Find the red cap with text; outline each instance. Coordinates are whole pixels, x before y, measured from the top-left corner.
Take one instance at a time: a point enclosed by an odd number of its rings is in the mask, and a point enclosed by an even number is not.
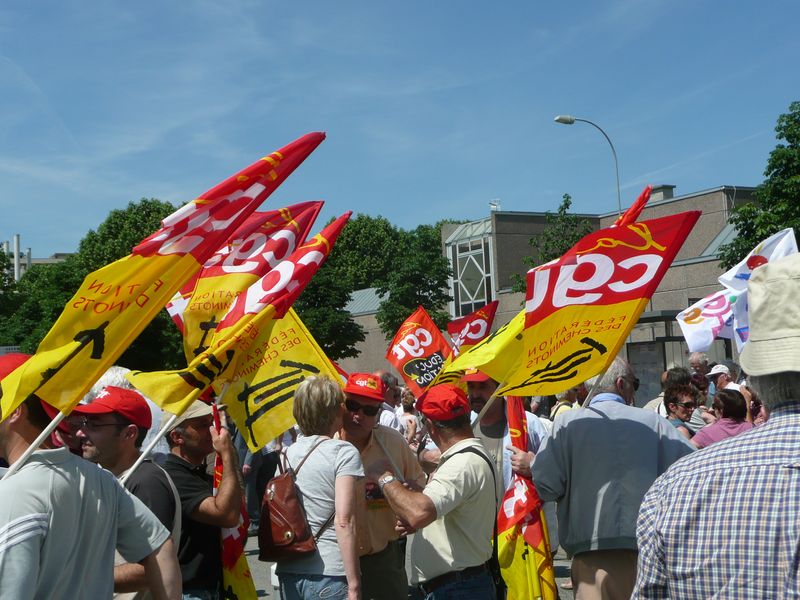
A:
[[[416,407],[424,416],[432,420],[439,421],[447,421],[466,414],[470,413],[470,406],[466,394],[458,387],[448,384],[441,384],[433,387],[428,390],[424,397],[417,402]]]
[[[152,422],[152,413],[144,397],[138,391],[112,386],[106,386],[98,395],[95,400],[88,404],[75,406],[73,412],[77,414],[90,415],[117,413],[135,425],[144,429],[150,429]]]
[[[365,373],[354,373],[349,376],[344,389],[345,394],[362,397],[369,400],[380,402],[384,402],[384,385],[380,377],[373,374]]]
[[[487,381],[491,378],[477,368],[469,368],[465,370],[464,374],[461,379],[462,382],[482,382]]]

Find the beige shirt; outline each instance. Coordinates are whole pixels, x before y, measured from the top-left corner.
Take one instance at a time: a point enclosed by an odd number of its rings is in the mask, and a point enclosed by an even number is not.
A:
[[[495,499],[492,474],[486,461],[470,452],[457,453],[465,448],[474,447],[486,455],[485,449],[478,438],[471,438],[457,443],[442,454],[440,463],[423,492],[434,504],[438,519],[416,533],[411,544],[411,559],[413,566],[412,581],[424,582],[448,572],[461,570],[483,564],[491,557],[495,514]]]
[[[362,478],[357,485],[356,520],[360,556],[377,553],[386,548],[389,541],[398,539],[399,535],[395,530],[396,518],[378,485]],[[408,446],[402,434],[386,426],[378,425],[373,431],[370,441],[360,454],[365,472],[375,463],[388,461],[394,474],[404,481],[415,482],[421,489],[425,484],[425,475],[415,456]]]

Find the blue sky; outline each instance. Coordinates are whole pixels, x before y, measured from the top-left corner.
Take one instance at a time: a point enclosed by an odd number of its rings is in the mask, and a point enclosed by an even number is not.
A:
[[[502,210],[556,210],[565,191],[573,196],[575,211],[606,212],[617,207],[611,151],[602,135],[587,124],[557,125],[552,117],[564,112],[595,121],[607,131],[617,149],[624,206],[648,183],[676,185],[677,195],[724,185],[758,185],[774,140],[775,121],[800,94],[800,38],[795,34],[800,15],[798,1],[633,0],[556,3],[511,0],[499,3],[438,1],[372,2],[162,1],[158,2],[9,0],[0,5],[0,208],[0,241],[18,232],[36,257],[74,249],[86,231],[102,222],[110,210],[146,196],[183,204],[249,163],[309,131],[326,130],[328,138],[265,205],[276,207],[304,200],[325,199],[324,219],[347,210],[383,216],[405,229],[444,218],[473,219],[487,216],[489,200],[500,199]]]

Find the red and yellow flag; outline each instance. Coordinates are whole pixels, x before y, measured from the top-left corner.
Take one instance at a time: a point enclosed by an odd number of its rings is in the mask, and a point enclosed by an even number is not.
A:
[[[223,598],[229,598],[243,600],[257,597],[254,583],[245,553],[245,549],[250,522],[246,507],[246,499],[242,498],[239,521],[236,528],[221,528],[221,546]],[[220,455],[216,453],[215,458],[213,485],[213,495],[216,496],[222,480],[224,466]],[[216,405],[214,405],[214,421],[217,432],[222,427]]]
[[[12,412],[25,398],[34,393],[63,412],[68,412],[142,331],[180,287],[199,268],[324,139],[324,133],[311,133],[267,156],[226,180],[164,219],[161,228],[134,248],[131,254],[88,275],[59,318],[40,344],[34,356],[2,381],[2,398],[0,402],[0,421]]]
[[[350,211],[331,223],[311,240],[303,244],[291,255],[237,296],[227,314],[221,319],[207,348],[197,355],[185,369],[149,373],[137,372],[129,373],[128,378],[134,386],[166,410],[178,415],[212,383],[218,394],[228,398],[225,388],[232,388],[253,373],[243,368],[247,364],[267,364],[276,345],[280,347],[289,342],[271,335],[277,319],[283,317],[330,253],[334,243],[350,216]]]
[[[212,338],[217,325],[230,308],[235,298],[255,281],[288,257],[305,241],[324,202],[318,201],[301,203],[274,211],[254,213],[206,263],[200,271],[173,298],[166,308],[184,336],[184,349],[188,363],[203,350]]]
[[[450,353],[450,348],[440,331],[423,307],[419,306],[417,310],[405,320],[391,342],[387,351],[386,358],[401,374],[406,384],[416,397],[420,397],[437,376],[443,365],[445,358]]]
[[[499,393],[529,396],[553,394],[578,384],[603,371],[614,359],[700,215],[698,210],[641,222],[631,222],[632,212],[639,213],[643,207],[641,198],[618,220],[620,224],[588,234],[560,258],[529,271],[525,309],[506,325],[469,350],[462,353],[440,376],[440,383],[455,376],[466,368],[479,368],[496,380],[506,382]]]
[[[466,351],[483,340],[490,334],[499,301],[495,300],[483,307],[465,316],[448,323],[447,330],[452,342],[451,357],[457,357],[462,351]]]
[[[518,474],[512,474],[512,485],[506,492],[498,512],[498,558],[503,579],[507,583],[507,600],[555,600],[558,596],[546,522],[542,503],[531,480]],[[528,433],[522,398],[514,396],[506,396],[506,411],[512,445],[527,452]]]

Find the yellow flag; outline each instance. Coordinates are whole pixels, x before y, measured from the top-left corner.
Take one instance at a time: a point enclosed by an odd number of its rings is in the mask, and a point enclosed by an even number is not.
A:
[[[0,420],[4,419],[26,398],[33,393],[64,412],[69,412],[95,382],[115,361],[180,287],[222,244],[263,201],[324,139],[324,133],[314,133],[305,136],[264,158],[224,181],[166,218],[161,228],[134,248],[131,254],[88,275],[42,342],[32,358],[2,380],[0,404]]]

